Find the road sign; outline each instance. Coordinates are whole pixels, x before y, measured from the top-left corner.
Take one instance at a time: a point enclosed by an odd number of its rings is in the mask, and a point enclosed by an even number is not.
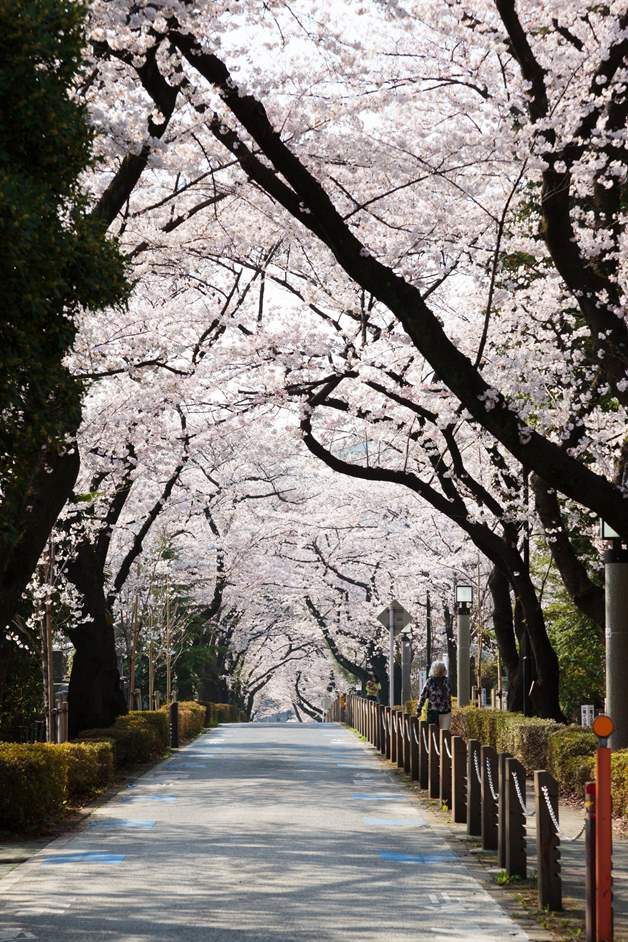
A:
[[[398,601],[393,599],[390,605],[383,610],[378,617],[378,621],[388,628],[392,627],[396,636],[399,633],[412,621],[412,617]],[[391,617],[391,609],[392,611],[392,620]]]

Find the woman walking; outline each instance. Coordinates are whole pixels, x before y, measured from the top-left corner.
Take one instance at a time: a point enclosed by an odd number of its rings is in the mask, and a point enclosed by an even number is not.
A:
[[[449,729],[451,717],[451,690],[445,664],[441,661],[434,661],[431,666],[430,675],[425,684],[418,702],[416,714],[420,717],[424,703],[428,700],[427,721],[431,724],[438,724],[441,729]]]

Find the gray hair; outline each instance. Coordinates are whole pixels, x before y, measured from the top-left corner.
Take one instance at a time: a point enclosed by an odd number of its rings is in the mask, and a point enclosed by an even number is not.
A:
[[[447,669],[445,663],[442,661],[437,660],[432,663],[430,672],[430,676],[435,677],[442,677],[447,675]]]

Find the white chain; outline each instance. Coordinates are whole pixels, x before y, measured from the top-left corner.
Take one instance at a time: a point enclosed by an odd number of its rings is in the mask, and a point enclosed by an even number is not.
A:
[[[491,768],[488,756],[485,756],[485,764],[486,768],[489,787],[493,800],[497,803],[499,796],[495,790],[493,781]]]
[[[425,752],[429,752],[429,746],[428,742],[426,738],[424,726],[421,730],[423,741]]]
[[[439,759],[441,754],[436,741],[435,733],[433,731],[432,733],[432,739],[434,746],[435,751]]]
[[[477,754],[477,750],[474,750],[473,755],[473,761],[476,775],[478,783],[481,785],[481,776],[478,761]]]
[[[446,736],[444,739],[445,748],[449,759],[452,760],[452,754],[450,750],[449,745],[448,739]]]
[[[408,743],[412,742],[411,734],[411,730],[410,729],[411,725],[409,721],[405,721],[404,723],[405,729],[406,739]]]
[[[549,815],[554,826],[556,832],[555,836],[560,838],[560,827],[550,800],[549,795],[549,790],[548,786],[541,786],[541,790],[544,796]]]
[[[519,781],[516,773],[513,769],[512,775],[518,800],[520,804],[522,812],[526,817],[531,817],[534,813],[534,811],[528,811],[522,793]]]
[[[412,731],[414,739],[415,742],[417,746],[421,744],[417,735],[417,734],[415,725],[413,723],[412,727]]]

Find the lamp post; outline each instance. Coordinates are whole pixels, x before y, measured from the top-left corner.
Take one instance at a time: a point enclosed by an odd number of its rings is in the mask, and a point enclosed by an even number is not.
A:
[[[457,633],[457,678],[458,706],[468,705],[470,698],[470,626],[471,608],[473,600],[473,587],[469,584],[456,584],[456,601]]]
[[[608,544],[604,555],[605,573],[605,625],[606,647],[606,712],[613,720],[614,730],[610,739],[610,746],[615,750],[628,747],[628,698],[626,694],[625,670],[628,663],[628,606],[625,602],[628,598],[628,549],[623,545],[620,535],[604,521],[600,521],[600,535]]]

